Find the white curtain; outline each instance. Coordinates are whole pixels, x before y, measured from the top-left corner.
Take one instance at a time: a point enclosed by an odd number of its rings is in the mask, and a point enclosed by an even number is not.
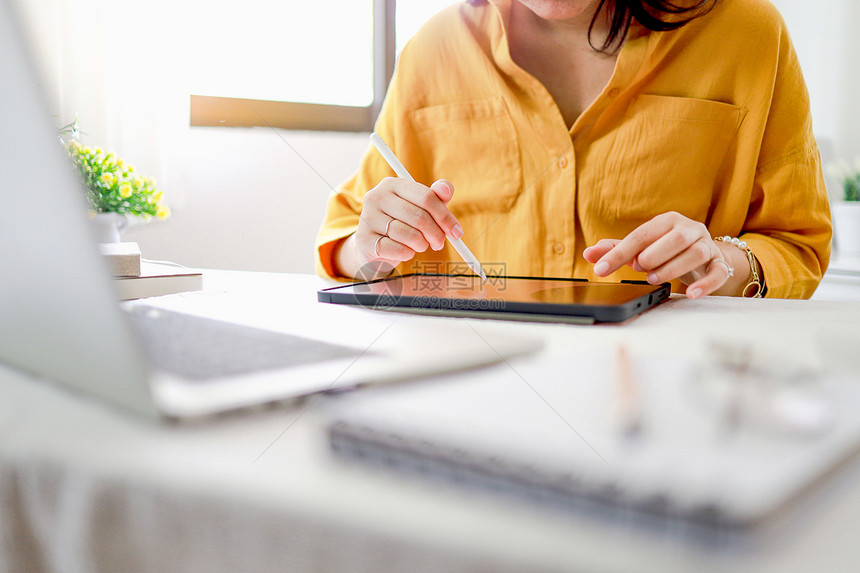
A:
[[[154,0],[12,0],[23,21],[31,49],[37,59],[51,110],[57,126],[71,122],[77,114],[85,143],[114,151],[134,165],[140,172],[158,178],[160,183],[179,189],[181,173],[170,173],[170,165],[181,155],[182,141],[188,131],[188,92],[182,73],[182,61],[174,55],[186,52],[177,43],[177,38],[184,38],[182,24],[186,20],[176,7],[188,3]],[[178,197],[172,193],[174,206]]]

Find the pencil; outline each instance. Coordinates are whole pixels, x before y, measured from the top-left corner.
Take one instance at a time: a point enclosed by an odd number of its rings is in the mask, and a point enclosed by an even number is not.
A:
[[[616,401],[619,433],[626,438],[633,438],[641,434],[643,430],[641,400],[637,387],[628,350],[622,343],[618,348],[617,356]]]

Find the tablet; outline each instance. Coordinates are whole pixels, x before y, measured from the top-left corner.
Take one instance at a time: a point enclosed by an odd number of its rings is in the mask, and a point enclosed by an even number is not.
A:
[[[653,285],[643,281],[591,282],[584,279],[508,276],[492,276],[485,282],[475,275],[457,274],[409,274],[318,290],[318,300],[325,303],[354,305],[377,309],[396,310],[425,314],[466,316],[540,321],[605,322],[618,322],[626,320],[655,306],[669,297],[670,283]]]

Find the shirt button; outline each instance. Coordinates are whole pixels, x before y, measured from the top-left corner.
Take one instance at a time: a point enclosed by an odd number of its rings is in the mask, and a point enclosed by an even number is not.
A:
[[[557,254],[562,254],[565,252],[565,248],[564,244],[560,243],[555,243],[553,246],[553,251]]]
[[[566,158],[566,157],[563,156],[559,159],[558,164],[560,168],[565,168],[568,162]]]
[[[617,97],[620,93],[620,89],[616,88],[612,88],[608,93],[608,96],[613,98]]]

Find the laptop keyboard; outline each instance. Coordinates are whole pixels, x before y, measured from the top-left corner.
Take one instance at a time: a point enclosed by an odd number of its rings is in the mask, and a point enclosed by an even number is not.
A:
[[[223,321],[140,305],[127,310],[133,325],[152,363],[160,369],[192,379],[206,379],[293,367],[337,359],[353,357],[359,354],[355,349],[292,335],[265,330]]]

